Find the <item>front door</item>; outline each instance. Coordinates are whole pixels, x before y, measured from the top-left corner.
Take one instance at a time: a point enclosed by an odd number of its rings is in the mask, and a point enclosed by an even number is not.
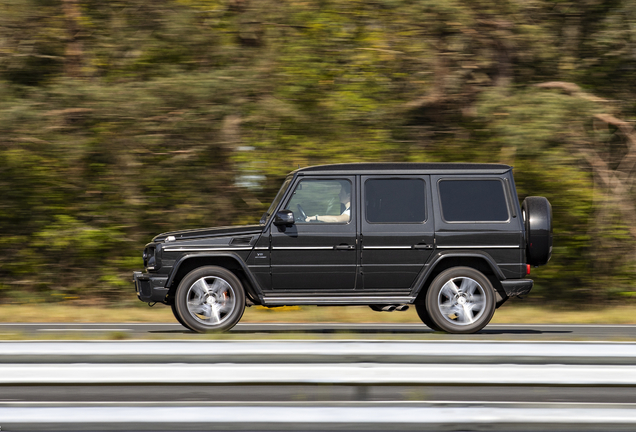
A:
[[[361,266],[365,291],[409,290],[434,249],[434,227],[429,176],[423,175],[389,177],[362,176],[362,213],[361,217],[362,237],[362,247]]]
[[[293,192],[281,208],[294,212],[295,222],[291,227],[276,227],[272,225],[271,232],[271,260],[272,290],[277,291],[302,291],[308,294],[312,291],[323,293],[327,291],[341,292],[355,290],[358,251],[357,250],[356,207],[351,205],[355,202],[355,176],[342,176],[322,177],[299,177],[293,187]]]

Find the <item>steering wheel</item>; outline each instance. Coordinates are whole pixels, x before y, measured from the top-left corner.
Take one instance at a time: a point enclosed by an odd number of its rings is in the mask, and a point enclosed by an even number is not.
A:
[[[297,204],[297,208],[300,214],[300,216],[296,216],[296,220],[298,221],[305,222],[307,218],[307,216],[300,204]]]

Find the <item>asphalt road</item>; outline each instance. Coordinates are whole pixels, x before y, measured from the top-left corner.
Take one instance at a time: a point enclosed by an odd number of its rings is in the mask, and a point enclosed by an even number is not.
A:
[[[433,331],[422,324],[310,324],[288,323],[281,324],[263,323],[240,323],[229,333],[236,335],[254,336],[303,333],[315,336],[335,334],[382,338],[452,340],[514,340],[553,341],[636,341],[636,325],[591,325],[491,324],[477,334],[467,335],[450,335]],[[84,339],[103,336],[142,338],[198,337],[197,334],[176,323],[141,324],[123,323],[87,324],[63,323],[53,324],[47,323],[0,323],[0,334],[12,334],[24,337],[77,337]]]

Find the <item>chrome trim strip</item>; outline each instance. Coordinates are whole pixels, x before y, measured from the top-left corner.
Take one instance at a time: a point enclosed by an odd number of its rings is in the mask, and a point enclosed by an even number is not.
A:
[[[441,249],[497,249],[503,248],[510,249],[518,249],[522,247],[518,245],[490,245],[468,246],[446,246],[436,245],[436,248]]]
[[[383,249],[413,249],[413,247],[411,246],[363,246],[363,249],[376,249],[374,250]]]
[[[279,268],[288,268],[292,269],[305,268],[310,268],[308,269],[319,267],[331,268],[332,267],[348,267],[355,268],[358,264],[353,263],[349,264],[318,264],[314,265],[308,264],[273,264],[272,267]]]
[[[233,251],[250,250],[254,249],[251,247],[239,247],[229,248],[225,247],[221,248],[201,247],[198,248],[194,247],[186,247],[178,248],[174,247],[172,248],[164,248],[163,251],[166,252],[190,252],[213,251]]]
[[[388,296],[367,296],[363,297],[357,296],[352,296],[348,297],[270,297],[263,297],[263,303],[272,305],[277,304],[365,304],[398,304],[411,303],[415,300],[415,296],[386,297]]]
[[[255,247],[254,250],[269,250],[269,247]]]
[[[323,247],[272,247],[273,250],[334,250],[334,246],[325,246]]]

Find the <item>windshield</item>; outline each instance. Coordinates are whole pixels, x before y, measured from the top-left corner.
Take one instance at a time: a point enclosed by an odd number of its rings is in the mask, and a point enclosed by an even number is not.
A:
[[[261,224],[266,224],[269,220],[271,216],[282,199],[291,182],[292,178],[291,176],[286,178],[278,193],[270,206],[268,210],[263,216],[260,221]]]

